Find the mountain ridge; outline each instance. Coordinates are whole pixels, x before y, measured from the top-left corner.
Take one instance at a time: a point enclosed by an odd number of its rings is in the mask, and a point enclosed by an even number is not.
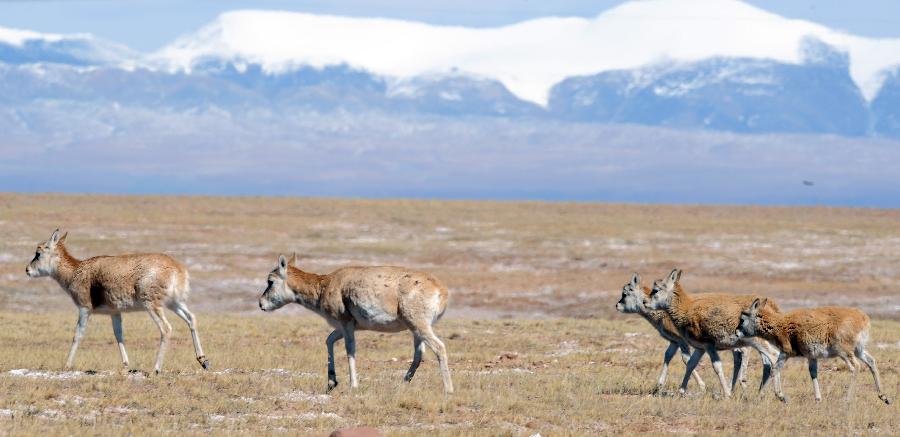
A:
[[[404,116],[418,112],[451,117],[514,117],[555,119],[569,122],[618,123],[750,133],[804,133],[900,137],[900,39],[869,39],[847,35],[807,21],[790,20],[734,0],[651,0],[621,4],[591,19],[558,17],[539,18],[496,28],[473,29],[376,18],[352,18],[277,11],[234,11],[152,53],[142,53],[84,34],[64,35],[0,28],[0,103],[64,100],[197,110],[209,105],[239,112],[249,107],[333,111],[379,111]],[[650,23],[658,26],[612,45],[608,39]],[[883,54],[879,64],[865,61],[874,46]],[[584,56],[585,46],[606,41],[592,56]],[[711,33],[722,32],[718,41],[700,42]],[[684,30],[681,40],[668,41],[676,30]],[[577,54],[586,59],[563,63]],[[878,93],[872,94],[872,81],[877,82]]]

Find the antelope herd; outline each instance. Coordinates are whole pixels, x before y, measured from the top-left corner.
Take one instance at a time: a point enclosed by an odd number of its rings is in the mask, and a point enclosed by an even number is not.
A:
[[[773,378],[776,396],[785,402],[780,372],[789,357],[806,357],[816,402],[821,400],[816,370],[819,358],[841,358],[852,371],[847,398],[852,396],[860,360],[871,370],[880,401],[891,403],[884,392],[874,358],[866,350],[870,326],[869,317],[859,309],[842,307],[821,307],[782,312],[772,299],[756,295],[688,294],[681,285],[682,270],[675,269],[664,279],[656,280],[651,287],[641,286],[638,273],[623,288],[617,311],[642,315],[668,343],[655,391],[660,392],[666,381],[670,361],[679,350],[687,368],[679,390],[684,395],[692,375],[702,391],[706,385],[695,370],[703,356],[708,353],[725,398],[730,397],[737,384],[746,385],[747,350],[756,349],[763,364],[760,394]],[[343,338],[348,359],[350,388],[359,387],[355,361],[355,331],[364,330],[393,333],[409,330],[413,338],[413,359],[403,381],[411,381],[419,366],[425,346],[437,356],[445,393],[453,393],[446,345],[434,334],[433,325],[443,316],[448,304],[448,289],[429,273],[398,267],[345,267],[323,276],[296,268],[296,254],[287,259],[281,255],[275,268],[267,275],[267,285],[258,302],[261,311],[273,311],[291,303],[298,303],[324,318],[335,329],[327,336],[328,370],[328,391],[337,386],[333,344]],[[66,235],[55,230],[48,240],[39,243],[32,261],[25,267],[28,277],[52,277],[67,292],[80,312],[65,368],[70,368],[92,313],[110,314],[123,365],[129,367],[122,328],[122,312],[146,310],[160,330],[160,342],[154,369],[160,374],[164,355],[172,330],[163,308],[168,308],[185,321],[190,329],[197,360],[204,369],[210,368],[201,346],[196,319],[185,304],[190,290],[188,269],[165,254],[138,254],[94,257],[82,260],[72,257],[65,245]],[[718,352],[732,350],[735,367],[729,385]]]

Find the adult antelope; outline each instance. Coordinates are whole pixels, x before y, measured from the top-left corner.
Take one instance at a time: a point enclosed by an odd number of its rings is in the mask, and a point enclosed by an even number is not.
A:
[[[842,307],[826,307],[799,309],[785,313],[773,312],[766,304],[766,300],[755,299],[749,307],[741,313],[740,322],[736,334],[740,337],[760,336],[776,345],[781,350],[774,368],[775,373],[776,395],[783,401],[787,401],[782,389],[780,374],[786,360],[791,357],[806,357],[808,361],[808,369],[813,384],[815,400],[820,402],[821,396],[817,376],[817,359],[836,357],[843,359],[851,371],[851,380],[847,393],[847,400],[851,399],[856,380],[858,364],[856,357],[865,363],[873,375],[879,399],[890,405],[890,399],[884,394],[875,360],[865,348],[869,337],[870,319],[864,312],[856,308]]]
[[[189,293],[189,277],[187,269],[169,256],[162,254],[138,254],[111,256],[98,256],[80,261],[68,253],[65,244],[66,234],[61,235],[57,228],[48,240],[38,244],[34,257],[25,270],[29,277],[52,277],[69,294],[79,311],[74,337],[65,367],[70,369],[92,313],[110,314],[123,365],[127,368],[129,364],[124,342],[121,313],[145,309],[160,330],[160,343],[154,370],[157,374],[161,371],[164,354],[172,329],[166,318],[163,307],[167,307],[187,323],[191,332],[197,359],[204,369],[209,368],[209,361],[205,358],[198,335],[196,318],[188,309],[185,303]]]
[[[669,341],[669,345],[664,354],[663,366],[654,392],[661,392],[667,379],[669,364],[676,352],[680,349],[683,362],[687,366],[691,352],[690,347],[666,312],[662,310],[653,310],[647,307],[644,302],[651,294],[651,289],[640,284],[640,276],[634,272],[631,281],[623,286],[621,298],[617,303],[616,308],[619,312],[625,313],[638,314],[650,323],[665,340]],[[743,387],[746,385],[746,375],[747,361],[744,356],[746,352],[742,349],[734,349],[733,354],[735,371],[732,382],[732,391],[739,380]],[[698,372],[692,372],[701,391],[705,391],[706,386]]]
[[[739,323],[741,313],[757,296],[750,295],[736,296],[722,294],[707,296],[689,294],[684,291],[679,283],[682,273],[680,269],[674,269],[665,280],[657,280],[645,302],[649,309],[666,311],[673,323],[688,343],[695,349],[689,361],[680,391],[684,394],[691,374],[704,354],[708,353],[726,398],[731,396],[731,387],[727,385],[718,351],[731,349],[751,347],[758,351],[763,361],[763,374],[759,389],[761,393],[768,383],[771,375],[772,366],[777,359],[778,351],[774,346],[762,339],[739,337],[735,333]],[[779,310],[774,301],[768,301],[768,307],[775,312]]]
[[[359,387],[355,365],[355,331],[368,330],[383,332],[400,332],[408,329],[413,333],[414,360],[404,378],[408,382],[412,379],[421,361],[423,347],[427,345],[435,354],[439,363],[445,393],[453,392],[445,344],[434,334],[432,326],[443,314],[447,307],[448,291],[436,278],[429,274],[398,267],[346,267],[325,275],[304,272],[294,266],[297,255],[292,255],[289,261],[281,254],[276,268],[269,273],[266,288],[259,300],[259,308],[264,311],[273,311],[289,303],[298,303],[321,316],[335,329],[327,337],[326,344],[328,355],[328,391],[337,386],[333,347],[335,342],[343,338],[348,359],[351,388]]]

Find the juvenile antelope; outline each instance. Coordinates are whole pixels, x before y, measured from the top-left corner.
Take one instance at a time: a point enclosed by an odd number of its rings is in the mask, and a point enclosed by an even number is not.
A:
[[[616,306],[618,312],[626,313],[639,314],[657,330],[661,337],[669,341],[670,343],[664,354],[663,366],[655,389],[656,393],[661,391],[667,379],[669,363],[680,348],[682,360],[686,366],[688,364],[691,352],[690,347],[682,337],[666,312],[661,310],[651,310],[643,302],[650,296],[651,288],[640,285],[640,276],[635,272],[630,282],[623,286],[621,298]],[[732,390],[737,380],[741,382],[742,386],[746,384],[745,377],[747,362],[744,358],[744,349],[733,349],[734,365],[737,372],[732,383]],[[705,391],[706,387],[698,371],[692,373],[701,390]]]
[[[725,397],[731,397],[731,391],[726,381],[718,351],[746,347],[752,347],[758,351],[763,361],[763,374],[759,389],[761,393],[769,381],[773,364],[777,356],[777,350],[765,340],[739,337],[734,333],[739,323],[741,311],[758,296],[706,295],[689,295],[682,288],[679,282],[682,274],[682,270],[674,269],[666,279],[655,281],[649,297],[646,302],[649,309],[666,311],[683,338],[695,349],[689,361],[680,391],[684,394],[691,374],[705,353],[709,354],[714,370],[718,377]],[[773,301],[768,303],[772,311],[777,312],[778,308]]]
[[[121,313],[145,309],[160,330],[160,344],[154,369],[157,374],[161,371],[164,353],[172,331],[162,308],[167,307],[184,320],[190,328],[197,359],[204,369],[209,368],[209,361],[205,358],[198,335],[196,319],[185,304],[190,289],[188,272],[185,267],[167,255],[161,254],[139,254],[112,256],[101,256],[80,260],[70,255],[65,246],[66,234],[61,236],[57,228],[48,240],[38,244],[34,257],[25,270],[29,277],[52,277],[69,294],[79,311],[74,337],[65,367],[70,369],[92,313],[110,314],[123,365],[127,368],[129,364],[124,342]]]
[[[781,350],[774,368],[775,376],[776,395],[783,401],[787,401],[782,389],[780,374],[786,360],[791,357],[806,357],[808,361],[808,369],[813,385],[815,400],[820,402],[821,396],[817,376],[817,359],[836,357],[843,359],[851,371],[851,381],[847,393],[847,399],[851,399],[856,380],[858,364],[856,358],[861,360],[869,367],[874,379],[879,398],[888,405],[891,401],[883,392],[879,373],[874,359],[865,349],[869,337],[870,319],[864,312],[856,308],[840,307],[823,307],[808,309],[800,309],[784,313],[779,313],[766,306],[766,300],[755,299],[752,303],[740,316],[740,323],[735,335],[742,337],[759,336],[771,342]]]
[[[403,380],[408,382],[412,379],[421,361],[424,346],[428,346],[436,355],[442,376],[445,394],[453,392],[445,344],[434,334],[432,326],[443,314],[447,306],[448,291],[436,278],[429,274],[398,267],[346,267],[325,275],[307,273],[295,267],[296,254],[288,260],[281,254],[276,268],[269,273],[266,288],[259,300],[259,306],[264,311],[273,311],[289,303],[297,303],[320,315],[334,328],[326,340],[328,356],[328,391],[337,386],[333,347],[335,342],[343,338],[348,359],[351,388],[359,387],[355,365],[355,333],[358,329],[392,333],[408,330],[413,334],[413,361]]]

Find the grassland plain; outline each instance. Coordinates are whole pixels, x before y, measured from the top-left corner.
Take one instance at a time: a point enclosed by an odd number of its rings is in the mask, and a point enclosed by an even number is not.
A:
[[[578,435],[629,432],[769,432],[773,434],[895,434],[900,427],[896,405],[879,405],[869,373],[860,372],[855,404],[842,401],[850,374],[838,360],[820,364],[824,401],[815,405],[803,360],[789,361],[785,384],[791,403],[781,406],[770,392],[759,402],[753,390],[732,400],[715,401],[716,381],[706,362],[701,368],[710,391],[683,399],[650,396],[665,345],[643,320],[614,313],[621,285],[637,270],[650,280],[677,266],[685,270],[684,286],[693,291],[755,292],[775,297],[783,307],[836,304],[860,306],[875,318],[870,349],[878,361],[888,394],[897,400],[900,387],[900,210],[624,205],[618,204],[268,198],[93,196],[0,193],[0,434],[153,434],[177,430],[192,434],[321,434],[340,426],[369,423],[395,435],[420,435],[423,430],[438,435]],[[342,350],[338,353],[341,387],[325,396],[325,324],[299,308],[261,315],[255,303],[279,252],[298,251],[301,268],[321,273],[349,264],[400,264],[434,272],[451,288],[451,309],[436,329],[448,344],[457,394],[444,398],[432,354],[409,385],[399,383],[411,357],[410,336],[360,333],[358,351],[361,388],[349,391]],[[76,319],[73,305],[52,280],[28,280],[23,271],[37,243],[57,227],[69,231],[68,246],[76,257],[142,251],[164,251],[185,262],[192,274],[191,306],[200,319],[200,331],[214,370],[204,373],[193,359],[187,327],[171,316],[175,332],[162,376],[121,374],[108,316],[95,315],[79,352],[74,373],[61,371]],[[149,370],[159,337],[145,313],[125,315],[125,335],[134,368]],[[668,388],[674,390],[684,366],[674,363]],[[751,364],[751,385],[759,381],[759,360],[754,353]]]
[[[447,319],[437,326],[447,341],[457,393],[444,397],[435,359],[429,354],[410,385],[400,382],[411,357],[410,337],[363,332],[358,339],[359,390],[348,389],[345,359],[340,360],[338,389],[326,395],[326,326],[315,318],[286,316],[203,315],[201,327],[214,370],[204,372],[195,362],[186,327],[177,326],[162,376],[121,373],[107,317],[96,316],[80,349],[75,373],[61,371],[72,329],[71,313],[33,314],[1,313],[0,338],[5,349],[0,360],[0,427],[10,434],[61,435],[144,435],[178,431],[190,435],[250,433],[256,435],[292,433],[322,435],[337,427],[364,424],[375,426],[392,435],[577,435],[632,433],[764,433],[768,435],[818,435],[895,434],[900,425],[896,405],[886,406],[877,399],[869,372],[860,373],[855,402],[848,404],[843,400],[850,373],[837,361],[822,362],[820,373],[824,401],[816,405],[803,360],[788,362],[784,385],[791,402],[782,405],[770,391],[760,402],[753,387],[729,400],[714,400],[714,376],[707,364],[701,371],[712,388],[704,395],[694,389],[688,399],[651,396],[664,344],[644,321],[560,318],[491,320]],[[900,384],[897,367],[900,362],[899,322],[879,321],[873,326],[872,351],[878,360],[887,391],[896,398]],[[158,338],[155,326],[141,314],[125,315],[126,339],[134,368],[150,371]],[[675,392],[683,365],[674,364],[669,389]],[[759,359],[751,358],[751,386],[759,382]]]

